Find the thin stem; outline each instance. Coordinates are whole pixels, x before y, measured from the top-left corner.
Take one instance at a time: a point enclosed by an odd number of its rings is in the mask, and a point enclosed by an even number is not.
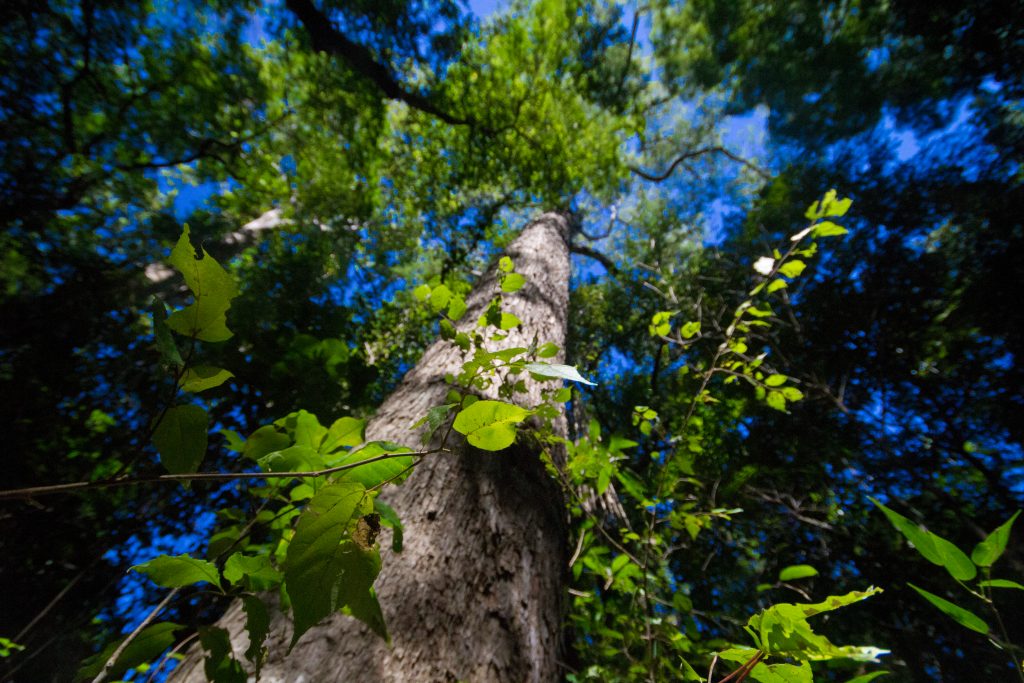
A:
[[[1000,634],[1002,642],[1006,644],[1006,647],[1010,654],[1015,671],[1021,683],[1024,683],[1024,667],[1021,666],[1021,662],[1017,658],[1016,649],[1009,640],[1008,634],[1000,614],[992,601],[988,600],[989,606],[995,618]]]
[[[198,633],[192,633],[180,642],[161,659],[158,665],[146,679],[146,683],[150,683],[156,679],[157,675],[161,672],[168,662],[172,658],[186,646],[198,637]]]
[[[228,481],[250,479],[294,478],[299,479],[320,477],[393,458],[423,456],[439,451],[435,449],[421,452],[387,453],[357,462],[315,471],[291,472],[198,473],[186,474],[169,474],[152,476],[108,479],[93,481],[81,481],[72,483],[14,489],[0,491],[0,500],[30,498],[35,496],[89,490],[168,482],[202,481]]]

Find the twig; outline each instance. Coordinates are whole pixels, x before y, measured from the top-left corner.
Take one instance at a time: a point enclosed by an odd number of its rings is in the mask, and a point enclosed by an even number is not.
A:
[[[82,570],[61,590],[57,594],[41,611],[36,614],[33,618],[12,640],[20,643],[26,634],[43,618],[49,613],[58,602],[64,598],[71,588],[75,586],[85,573],[86,570]]]
[[[93,679],[92,683],[102,683],[107,677],[113,669],[117,661],[127,648],[130,643],[157,617],[176,595],[180,589],[176,588],[167,594],[167,596],[146,617],[119,645],[114,651],[106,662],[98,675]]]
[[[410,457],[423,456],[438,452],[440,449],[418,452],[388,453],[357,462],[315,471],[291,472],[198,473],[186,474],[170,474],[142,477],[110,479],[14,489],[0,491],[0,500],[30,498],[36,496],[96,489],[111,488],[153,483],[195,481],[227,481],[247,479],[298,478],[314,478],[352,469],[379,461],[400,457]]]

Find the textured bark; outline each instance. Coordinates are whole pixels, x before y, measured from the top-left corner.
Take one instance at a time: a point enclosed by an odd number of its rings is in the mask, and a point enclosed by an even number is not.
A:
[[[405,523],[405,548],[399,555],[384,551],[384,565],[376,587],[393,642],[390,647],[354,619],[338,614],[304,635],[290,655],[285,656],[291,632],[287,618],[277,614],[268,644],[271,654],[261,679],[268,682],[479,681],[539,682],[559,680],[558,658],[566,555],[566,530],[560,491],[545,473],[535,449],[524,439],[502,453],[479,452],[458,440],[452,453],[427,456],[403,486],[389,488],[386,498]],[[528,285],[506,297],[506,308],[523,322],[500,347],[522,346],[550,341],[564,347],[568,300],[569,256],[567,219],[549,212],[531,223],[507,250]],[[441,404],[449,387],[442,381],[446,372],[457,372],[463,360],[452,343],[438,342],[431,346],[367,426],[367,440],[385,439],[416,446],[421,436],[408,428],[432,406]],[[473,290],[459,328],[470,331],[498,288],[493,270]],[[247,646],[240,605],[233,605],[219,623],[230,630],[237,658]],[[202,661],[195,652],[181,664],[176,680],[203,681]],[[529,380],[529,393],[515,399],[526,407],[540,403],[540,385]],[[555,427],[564,435],[564,418]]]

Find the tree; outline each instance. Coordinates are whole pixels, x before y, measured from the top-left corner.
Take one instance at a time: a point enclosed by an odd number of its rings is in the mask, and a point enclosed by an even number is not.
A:
[[[192,643],[191,676],[235,680],[261,662],[260,648],[237,648],[212,624],[238,594],[225,624],[259,633],[262,600],[276,593],[301,630],[340,608],[327,627],[302,634],[290,659],[285,618],[276,617],[267,670],[283,675],[339,638],[348,663],[421,677],[563,677],[574,680],[746,679],[835,680],[874,675],[872,647],[837,648],[813,632],[805,616],[862,600],[875,582],[887,591],[828,622],[835,639],[892,645],[891,667],[901,680],[1007,675],[1007,660],[985,650],[989,639],[1011,653],[1020,634],[996,632],[992,615],[938,624],[925,594],[957,601],[946,577],[910,552],[868,495],[966,549],[1008,519],[1020,498],[1012,478],[1019,463],[1019,317],[1003,275],[1019,271],[1011,250],[1019,242],[1015,22],[998,27],[1007,11],[972,6],[927,15],[910,4],[656,2],[635,11],[615,3],[524,2],[483,24],[449,4],[290,2],[268,7],[222,1],[181,5],[184,9],[88,2],[7,8],[2,50],[18,68],[0,82],[5,221],[1,284],[0,404],[9,442],[1,457],[12,488],[81,480],[74,496],[5,500],[0,535],[11,604],[0,617],[0,631],[27,650],[1,654],[9,678],[72,678],[76,660],[94,651],[86,671],[101,671],[125,633],[153,614],[110,674],[155,657],[163,668]],[[532,388],[544,401],[569,401],[565,430],[534,395],[472,383],[503,365],[525,377],[544,337],[491,340],[525,350],[472,352],[479,310],[457,316],[450,302],[516,283],[498,257],[543,210],[572,216],[575,259],[564,330],[551,338],[599,389]],[[545,451],[552,509],[491,507],[469,497],[454,532],[416,509],[426,482],[502,477],[512,462],[469,450],[451,458],[443,435],[414,456],[380,440],[359,446],[354,424],[385,407],[367,433],[415,447],[416,437],[388,417],[415,406],[398,398],[449,368],[458,397],[434,387],[415,393],[431,428],[470,412],[474,393],[508,406],[497,432],[507,439],[525,398],[543,420],[518,434],[512,458]],[[490,577],[476,541],[508,560],[522,551],[463,531],[493,513],[516,530],[545,528],[536,591],[568,586],[565,649],[545,648],[545,664],[510,655],[521,633],[493,590],[491,614],[468,607]],[[192,239],[179,240],[173,261],[186,272],[202,248],[228,268],[217,314],[234,338],[212,342],[187,325],[190,292],[148,279],[188,216]],[[901,163],[885,124],[910,127],[921,143],[958,107],[977,128],[951,135],[959,163]],[[403,567],[453,544],[466,581],[443,593],[423,590]],[[770,106],[763,158],[741,157],[728,115]],[[375,515],[406,537],[403,553],[385,550],[378,598]],[[458,635],[430,640],[416,618],[462,609]],[[163,420],[205,426],[184,458],[170,446]],[[557,600],[527,601],[544,640],[553,643]],[[977,584],[978,609],[1012,610],[1017,593]],[[418,474],[392,491],[397,516],[375,494],[417,460]],[[263,214],[274,224],[246,244],[232,243],[238,227]],[[326,564],[320,596],[303,583],[304,560]],[[993,570],[951,550],[957,579]],[[502,337],[502,309],[488,304],[481,329]],[[173,197],[194,181],[210,196],[191,207]],[[1020,570],[1019,545],[1005,541],[1000,570]],[[321,529],[338,557],[321,558],[310,529]],[[707,239],[708,215],[725,217],[714,240]],[[458,596],[431,613],[421,606],[441,595]],[[174,350],[162,325],[185,331]],[[515,268],[555,253],[517,255]],[[470,367],[461,371],[456,350],[468,346]],[[969,48],[946,47],[951,29]]]
[[[417,465],[415,475],[387,499],[401,519],[406,540],[402,552],[385,555],[381,577],[374,585],[382,605],[391,643],[376,637],[366,626],[340,614],[305,635],[288,653],[292,627],[285,615],[277,615],[270,638],[272,655],[262,669],[267,677],[293,678],[305,675],[320,680],[444,680],[557,681],[567,540],[561,493],[545,472],[537,444],[522,443],[499,454],[484,453],[461,441],[448,452],[435,454]],[[528,226],[508,248],[508,255],[527,284],[506,300],[506,311],[522,321],[503,338],[500,348],[528,347],[542,342],[563,347],[568,314],[569,220],[561,214],[545,214]],[[440,339],[429,348],[368,424],[367,439],[414,444],[424,429],[409,430],[429,409],[447,404],[445,374],[459,374],[463,360],[458,346]],[[499,284],[500,271],[494,267],[466,299],[467,310],[456,329],[464,334],[477,335],[477,319],[485,315]],[[221,623],[231,631],[236,650],[243,651],[245,615],[240,603],[231,608]],[[517,404],[530,408],[543,402],[539,383],[527,380],[525,390],[514,395]],[[179,680],[207,680],[200,656],[182,666]],[[498,399],[497,382],[481,398]],[[554,435],[564,435],[564,420],[557,419]]]

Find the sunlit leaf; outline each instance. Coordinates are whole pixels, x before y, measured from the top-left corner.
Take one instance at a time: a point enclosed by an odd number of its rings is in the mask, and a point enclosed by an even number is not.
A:
[[[380,568],[380,560],[376,553],[362,550],[352,542],[344,540],[349,525],[356,518],[369,512],[372,506],[363,486],[354,481],[327,485],[311,500],[297,522],[294,535],[288,547],[284,570],[288,594],[291,600],[294,618],[291,646],[310,628],[349,601],[356,595],[369,590]]]
[[[982,587],[1015,589],[1020,590],[1024,590],[1024,585],[1021,584],[1015,581],[1003,579],[992,579],[990,580],[980,581],[978,585]]]
[[[209,366],[199,366],[187,369],[181,380],[181,388],[185,391],[196,393],[219,386],[232,377],[234,377],[233,373],[221,368]]]
[[[204,341],[214,342],[228,340],[232,335],[226,324],[226,314],[231,304],[231,300],[240,294],[235,281],[204,249],[200,249],[198,255],[189,238],[189,227],[185,226],[182,235],[172,251],[169,261],[184,277],[186,283],[195,298],[195,302],[171,314],[167,320],[168,327],[180,334]]]
[[[410,452],[408,447],[381,441],[368,443],[359,449],[330,460],[329,465],[333,467],[366,463],[344,471],[336,477],[340,480],[360,482],[366,488],[376,487],[386,482],[401,484],[409,476],[414,461],[413,456],[399,454]],[[393,454],[394,456],[371,462],[364,462],[386,454]]]
[[[815,568],[809,565],[793,565],[785,568],[780,571],[778,579],[780,582],[784,582],[816,576],[820,573]]]
[[[933,605],[952,619],[966,628],[984,634],[989,633],[989,628],[986,622],[968,610],[908,582],[908,585]]]
[[[501,289],[503,292],[510,293],[516,292],[524,286],[526,282],[526,278],[522,275],[518,273],[508,273],[502,281]]]
[[[490,451],[502,450],[512,444],[515,439],[516,425],[524,420],[530,415],[529,411],[513,404],[491,400],[481,400],[460,411],[456,416],[452,426],[454,430],[466,436],[469,443],[478,448]]]
[[[171,588],[178,588],[197,583],[208,582],[219,588],[220,578],[220,573],[214,564],[205,560],[193,558],[187,554],[175,556],[161,555],[145,563],[133,566],[131,570],[144,574],[151,580],[158,585]]]
[[[1020,511],[1016,511],[1010,518],[991,533],[972,550],[971,559],[977,566],[988,567],[995,563],[1004,552],[1008,542],[1014,521],[1020,515]]]
[[[329,454],[340,448],[359,446],[364,440],[365,420],[345,416],[338,419],[330,426],[319,447],[320,453]]]
[[[926,559],[934,564],[945,567],[952,577],[959,580],[964,581],[973,579],[977,573],[975,566],[967,556],[952,543],[941,537],[918,526],[906,518],[892,510],[873,498],[869,498],[875,505],[881,509],[894,527],[910,541],[918,552]]]
[[[561,364],[537,363],[530,363],[525,365],[525,369],[534,374],[542,377],[564,379],[589,385],[596,386],[596,383],[589,381],[581,375],[575,367]]]

